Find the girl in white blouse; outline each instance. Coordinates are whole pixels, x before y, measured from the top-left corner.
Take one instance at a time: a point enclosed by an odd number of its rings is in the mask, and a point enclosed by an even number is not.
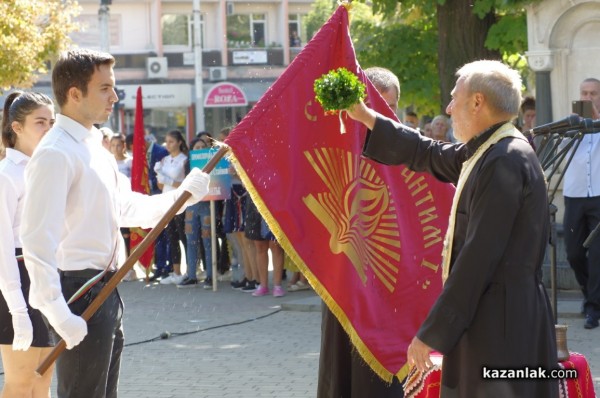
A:
[[[164,192],[168,192],[176,189],[181,183],[185,177],[186,173],[186,164],[188,161],[188,147],[181,131],[177,130],[173,130],[166,133],[165,145],[169,154],[156,163],[155,168],[159,188]],[[184,213],[174,216],[167,227],[167,233],[169,241],[170,263],[173,267],[173,273],[166,278],[161,279],[160,284],[173,284],[177,285],[183,281],[184,277],[181,273],[181,251],[179,243],[181,241],[186,251],[187,245],[185,231]]]
[[[5,375],[2,397],[50,397],[52,368],[41,377],[36,376],[35,370],[41,360],[49,354],[53,346],[48,329],[39,311],[32,308],[28,302],[30,280],[22,259],[22,248],[19,234],[25,188],[24,172],[26,164],[42,137],[54,123],[54,107],[50,98],[43,94],[31,92],[13,92],[7,98],[4,105],[2,127],[2,141],[6,149],[6,158],[0,162],[0,251],[0,347]]]

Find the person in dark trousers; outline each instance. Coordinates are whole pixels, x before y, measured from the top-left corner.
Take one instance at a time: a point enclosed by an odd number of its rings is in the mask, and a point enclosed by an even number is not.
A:
[[[189,174],[178,189],[158,195],[150,196],[132,192],[127,178],[119,173],[114,157],[102,147],[100,133],[93,123],[106,123],[117,99],[113,67],[115,60],[110,54],[78,48],[62,54],[54,65],[52,75],[52,87],[60,112],[53,127],[42,139],[26,168],[26,197],[24,202],[21,235],[26,266],[31,280],[30,305],[41,311],[55,332],[55,337],[64,339],[67,350],[60,355],[56,364],[58,398],[116,398],[120,364],[124,340],[122,322],[123,306],[116,288],[87,323],[80,316],[115,272],[121,226],[153,227],[185,190],[192,194],[186,205],[195,203],[208,193],[209,176],[199,170]],[[96,275],[99,280],[80,295],[75,293]]]
[[[429,139],[413,129],[384,117],[360,103],[349,110],[349,116],[365,124],[369,130],[363,150],[364,155],[383,164],[393,165],[404,164],[412,170],[428,172],[440,180],[457,184],[444,247],[441,274],[444,283],[443,290],[407,350],[408,363],[423,372],[432,366],[429,355],[433,348],[443,354],[441,397],[558,397],[558,382],[551,379],[486,379],[484,369],[504,369],[543,368],[549,371],[558,367],[554,323],[548,298],[541,280],[541,268],[549,235],[549,221],[545,177],[539,162],[530,144],[511,122],[518,113],[521,100],[521,79],[518,72],[497,61],[484,60],[467,64],[457,71],[458,77],[447,112],[452,118],[454,136],[460,143],[446,143]]]

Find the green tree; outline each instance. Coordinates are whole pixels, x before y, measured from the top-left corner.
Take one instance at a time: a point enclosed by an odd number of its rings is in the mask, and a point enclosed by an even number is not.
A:
[[[371,12],[380,18],[368,18],[362,15],[366,12],[353,1],[351,25],[351,32],[359,62],[363,68],[376,65],[388,68],[398,75],[402,85],[401,106],[413,106],[420,115],[443,113],[450,100],[450,94],[455,82],[455,71],[464,64],[479,59],[500,59],[527,74],[527,64],[523,54],[527,47],[527,35],[524,5],[534,0],[372,0]],[[329,17],[335,8],[335,3],[328,0],[317,0],[313,6],[313,10],[307,17],[316,31]]]
[[[314,35],[321,27],[330,17],[336,7],[336,0],[316,0],[311,7],[311,11],[304,17],[303,22],[306,29],[308,39],[310,40]]]
[[[30,87],[35,81],[39,74],[47,73],[47,63],[70,43],[68,34],[76,29],[77,25],[71,21],[79,12],[79,6],[75,0],[1,0],[0,5],[0,76],[0,90],[5,90],[11,87]]]
[[[351,28],[358,59],[362,67],[379,66],[388,68],[398,76],[401,84],[400,108],[410,107],[420,115],[433,115],[439,113],[440,95],[440,88],[437,67],[437,31],[434,23],[420,18],[409,13],[405,18],[397,18],[393,20],[381,21],[375,24],[370,21],[353,21]]]
[[[443,111],[450,100],[450,93],[455,81],[455,73],[458,68],[466,63],[481,59],[499,59],[518,67],[524,67],[525,63],[522,55],[527,46],[526,23],[524,6],[538,0],[395,0],[373,0],[373,11],[388,16],[396,15],[399,6],[406,8],[417,8],[423,10],[435,10],[435,13],[422,13],[423,17],[435,18],[438,37],[438,71],[440,83],[441,105],[440,110]]]
[[[395,12],[384,17],[382,13],[375,14],[373,8],[362,3],[353,2],[350,11],[350,30],[358,60],[363,70],[374,65],[389,69],[398,76],[401,84],[400,108],[411,107],[421,115],[439,113],[440,94],[437,67],[437,29],[432,18],[423,18],[419,9],[413,9]],[[310,38],[324,24],[337,7],[337,0],[316,0],[310,13],[305,17],[304,22]]]

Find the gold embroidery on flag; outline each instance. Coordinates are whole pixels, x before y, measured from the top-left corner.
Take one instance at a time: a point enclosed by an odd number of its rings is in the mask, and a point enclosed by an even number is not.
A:
[[[348,257],[364,285],[367,281],[366,271],[369,266],[373,273],[390,292],[394,291],[399,271],[398,267],[400,242],[399,231],[394,203],[386,184],[371,165],[359,156],[345,150],[330,148],[322,148],[311,151],[304,151],[305,157],[329,190],[325,192],[310,194],[303,198],[304,203],[330,233],[329,247],[334,254],[344,253]]]
[[[304,108],[304,114],[307,120],[308,120],[312,122],[316,122],[318,117],[310,112],[311,111],[314,104],[312,100],[309,100],[306,104]]]

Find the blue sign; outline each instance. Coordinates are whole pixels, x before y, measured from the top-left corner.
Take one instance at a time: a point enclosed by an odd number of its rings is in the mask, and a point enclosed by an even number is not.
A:
[[[231,186],[230,163],[226,158],[221,158],[210,174],[211,177],[209,187],[209,194],[202,199],[204,201],[229,199],[231,194]],[[189,154],[190,160],[190,168],[197,168],[202,169],[217,152],[219,148],[210,148],[208,149],[191,150]]]

